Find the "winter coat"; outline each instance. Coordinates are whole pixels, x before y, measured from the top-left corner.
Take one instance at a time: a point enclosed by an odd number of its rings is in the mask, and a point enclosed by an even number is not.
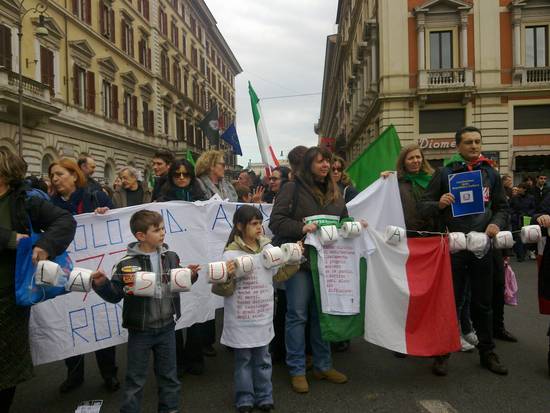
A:
[[[455,173],[468,172],[468,167],[462,162],[453,162],[436,171],[418,206],[420,215],[424,218],[436,217],[451,232],[462,232],[467,233],[471,231],[484,232],[489,224],[495,224],[502,230],[507,229],[508,217],[508,205],[500,176],[496,170],[485,163],[477,164],[472,170],[481,170],[483,189],[488,196],[485,202],[485,213],[456,217],[452,217],[452,211],[450,206],[441,210],[438,205],[441,196],[449,192],[448,176]]]
[[[123,208],[128,206],[127,197],[127,190],[121,187],[122,188],[117,189],[114,194],[112,200],[113,204],[118,208]],[[152,202],[152,192],[149,188],[145,183],[138,182],[143,192],[143,196],[140,204],[144,204]]]
[[[522,217],[527,216],[531,217],[535,213],[536,207],[535,198],[531,195],[525,192],[525,194],[512,197],[509,202],[510,208],[511,219],[512,229],[517,230],[523,226]]]
[[[111,280],[108,280],[100,286],[93,285],[94,290],[106,301],[117,304],[124,297],[123,310],[123,328],[142,331],[161,328],[174,322],[174,315],[180,317],[180,310],[179,293],[173,295],[170,291],[170,270],[179,267],[180,261],[176,253],[168,250],[165,244],[159,249],[162,273],[157,279],[162,292],[162,298],[146,297],[137,296],[125,293],[125,282],[124,278],[134,276],[136,271],[152,271],[152,265],[149,257],[138,248],[138,242],[134,242],[128,245],[127,254],[115,265]]]
[[[11,228],[0,228],[0,255],[4,263],[9,263],[3,268],[11,268],[8,274],[2,273],[0,277],[9,277],[12,285],[0,291],[0,327],[2,331],[0,338],[0,390],[7,389],[31,378],[33,368],[30,351],[29,334],[29,324],[30,308],[17,306],[15,300],[14,281],[16,248],[15,233],[30,234],[30,223],[34,232],[41,232],[41,237],[35,245],[46,251],[51,258],[63,253],[73,239],[76,227],[76,223],[72,216],[66,211],[53,205],[47,200],[36,197],[28,197],[26,192],[28,188],[22,185],[16,187],[7,194],[8,199]]]
[[[158,198],[160,194],[161,189],[164,185],[165,183],[169,181],[169,175],[167,172],[167,174],[157,177],[155,177],[155,182],[152,194],[152,201],[157,201]]]
[[[546,196],[546,195],[550,193],[550,187],[546,185],[541,188],[535,185],[535,186],[531,188],[530,192],[533,196],[535,201],[535,205],[537,206],[541,204],[544,200]]]
[[[77,188],[71,195],[68,200],[64,200],[60,195],[56,195],[51,198],[51,202],[55,205],[68,211],[73,215],[75,215],[94,212],[97,207],[108,207],[110,210],[115,208],[110,198],[102,191],[92,190],[89,187]]]
[[[439,230],[437,220],[435,216],[424,217],[419,214],[418,205],[418,201],[415,197],[413,191],[413,183],[403,178],[399,178],[398,183],[401,201],[407,230],[416,231],[435,231]],[[419,189],[423,194],[425,190],[420,187],[419,186]]]
[[[356,188],[352,185],[345,185],[341,182],[339,182],[338,185],[343,197],[346,204],[356,197],[359,193]]]
[[[186,188],[180,188],[175,185],[171,180],[166,181],[159,193],[157,200],[159,202],[175,201],[175,200],[192,202],[195,201],[206,200],[208,199],[195,178]]]
[[[231,202],[238,202],[238,197],[236,191],[232,184],[224,178],[219,181],[218,185],[215,185],[212,181],[208,176],[205,175],[197,178],[197,182],[202,190],[205,194],[207,199],[209,199],[217,193],[223,200],[227,199]]]

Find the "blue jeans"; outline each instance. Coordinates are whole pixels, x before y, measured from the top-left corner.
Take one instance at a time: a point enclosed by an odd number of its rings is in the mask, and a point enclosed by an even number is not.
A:
[[[325,371],[330,369],[332,365],[330,344],[322,339],[318,313],[311,273],[307,271],[299,271],[286,282],[286,289],[287,307],[285,331],[286,352],[286,362],[291,376],[305,375],[306,371],[305,346],[305,330],[309,316],[310,326],[310,341],[312,349],[314,368],[319,371]]]
[[[272,367],[271,356],[269,352],[269,344],[261,347],[234,349],[234,361],[235,363],[234,370],[235,403],[237,408],[244,406],[259,406],[267,404],[273,404],[272,381],[271,383],[272,371]]]
[[[123,393],[123,400],[120,412],[125,413],[140,412],[144,386],[147,378],[150,351],[152,350],[154,357],[154,368],[158,389],[158,413],[177,412],[179,405],[180,383],[177,377],[176,347],[174,323],[160,329],[144,331],[129,330],[127,354],[127,369]]]

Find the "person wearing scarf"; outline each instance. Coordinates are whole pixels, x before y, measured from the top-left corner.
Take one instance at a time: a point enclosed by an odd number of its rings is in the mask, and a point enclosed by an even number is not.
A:
[[[481,155],[482,132],[477,128],[469,126],[459,130],[454,134],[458,153],[446,162],[444,166],[435,172],[418,205],[419,215],[425,218],[436,216],[449,232],[459,232],[468,233],[473,231],[486,233],[489,238],[493,238],[501,229],[506,230],[508,222],[508,204],[499,173],[494,169],[491,161]],[[494,350],[492,309],[493,291],[493,250],[489,249],[483,257],[479,258],[469,251],[459,251],[451,255],[451,262],[457,314],[460,314],[465,301],[468,284],[471,289],[471,316],[478,339],[477,348],[479,352],[481,366],[496,374],[506,375],[509,371],[500,361]],[[448,179],[451,174],[480,170],[482,175],[483,195],[485,211],[481,213],[457,217],[452,216],[451,206],[455,201],[454,196],[450,193]],[[433,366],[433,373],[439,375],[446,375],[448,368],[447,357],[440,357]]]

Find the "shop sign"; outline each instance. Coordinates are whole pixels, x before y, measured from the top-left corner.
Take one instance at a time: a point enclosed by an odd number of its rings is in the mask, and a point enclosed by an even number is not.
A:
[[[456,149],[456,143],[454,138],[444,138],[440,139],[430,138],[421,138],[418,140],[418,144],[422,150],[452,150]]]

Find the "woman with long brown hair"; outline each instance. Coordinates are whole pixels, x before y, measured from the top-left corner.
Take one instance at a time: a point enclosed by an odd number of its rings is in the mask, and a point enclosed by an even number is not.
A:
[[[307,150],[300,169],[294,179],[283,186],[275,199],[269,226],[274,235],[284,242],[295,242],[302,239],[306,234],[315,232],[318,226],[314,223],[304,224],[304,217],[322,214],[333,215],[341,218],[349,216],[344,201],[331,173],[331,164],[332,154],[323,148],[313,147]],[[286,282],[287,309],[285,335],[287,353],[286,362],[290,372],[292,388],[299,393],[309,392],[309,386],[305,376],[306,370],[305,342],[306,338],[305,331],[308,318],[310,323],[310,338],[313,354],[314,377],[336,383],[344,383],[348,380],[345,375],[332,368],[330,343],[322,340],[318,311],[315,299],[310,264],[305,262],[294,276]]]

